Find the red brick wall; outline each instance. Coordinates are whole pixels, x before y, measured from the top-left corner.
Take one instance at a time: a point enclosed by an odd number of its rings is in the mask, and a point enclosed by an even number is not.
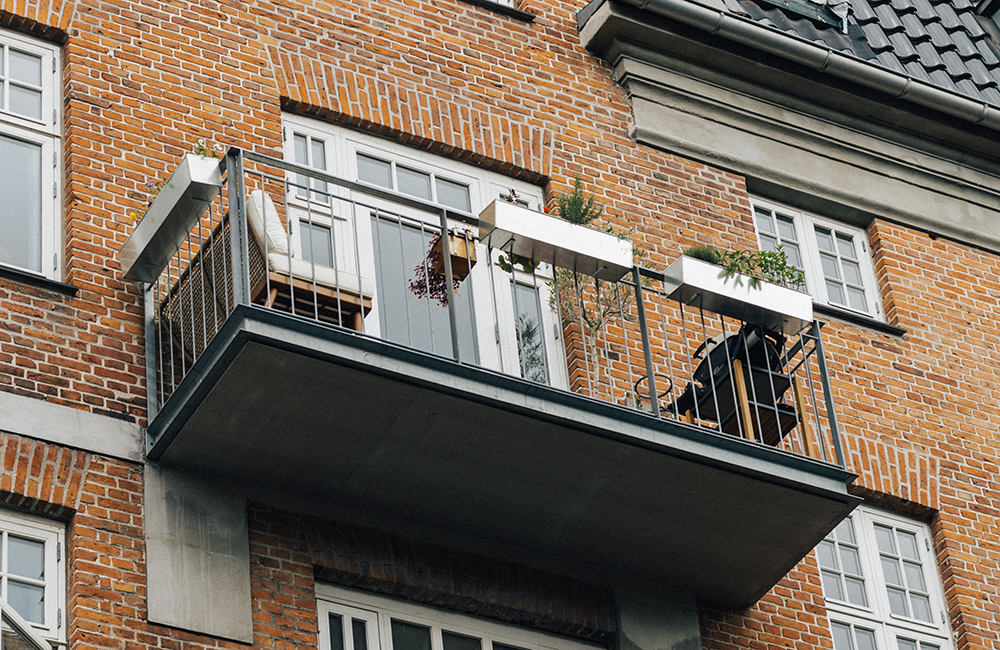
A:
[[[1,2],[0,24],[63,43],[66,279],[81,289],[75,298],[0,279],[0,389],[142,422],[145,400],[141,299],[136,287],[123,284],[116,253],[133,226],[127,214],[146,203],[145,180],[161,178],[197,138],[280,154],[280,107],[362,129],[545,185],[550,199],[579,173],[617,225],[632,228],[652,267],[663,267],[690,243],[754,246],[744,181],[739,175],[635,144],[628,138],[629,105],[606,65],[581,50],[574,20],[582,2],[523,2],[540,17],[530,25],[455,0],[255,3],[216,2]],[[869,230],[888,319],[908,330],[903,338],[833,321],[824,331],[849,463],[859,475],[858,492],[932,521],[949,607],[961,647],[998,647],[1000,587],[1000,516],[992,503],[998,484],[997,328],[994,315],[1000,291],[997,256],[879,220]],[[71,633],[76,644],[118,647],[226,645],[144,624],[139,469],[66,451],[5,443],[2,498],[9,504],[71,517]],[[310,644],[315,631],[309,602],[308,539],[261,510],[255,518],[255,617],[261,645]],[[809,557],[759,604],[746,613],[703,607],[705,646],[831,647],[816,569]]]

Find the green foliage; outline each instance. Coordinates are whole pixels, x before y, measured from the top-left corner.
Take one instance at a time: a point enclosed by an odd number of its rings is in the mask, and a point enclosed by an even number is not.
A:
[[[529,259],[531,258],[511,253],[509,259],[503,254],[499,255],[497,263],[500,268],[505,272],[512,273],[515,266],[520,266],[523,272],[528,273],[533,273],[542,262]]]
[[[725,269],[729,277],[738,274],[749,276],[758,282],[761,280],[787,287],[797,289],[805,286],[805,275],[801,270],[788,262],[786,254],[780,244],[775,251],[730,250],[722,252],[708,246],[695,246],[684,251],[684,255],[715,264]]]
[[[558,214],[561,218],[576,224],[589,225],[601,216],[603,209],[595,200],[592,192],[589,197],[585,196],[583,184],[578,174],[575,178],[572,193],[563,193],[556,197],[556,206]]]

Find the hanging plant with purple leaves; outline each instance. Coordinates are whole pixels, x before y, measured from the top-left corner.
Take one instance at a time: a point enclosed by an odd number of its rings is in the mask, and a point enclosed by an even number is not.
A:
[[[440,244],[440,233],[430,240],[428,251],[424,258],[417,265],[413,270],[414,274],[409,283],[409,289],[412,295],[418,298],[426,297],[435,300],[443,307],[448,307],[447,285],[445,275],[434,270],[436,268],[441,268],[442,260],[442,250]],[[457,292],[462,280],[453,276],[453,289]]]

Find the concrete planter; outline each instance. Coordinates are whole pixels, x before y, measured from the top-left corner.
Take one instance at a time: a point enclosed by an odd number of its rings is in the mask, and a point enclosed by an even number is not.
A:
[[[808,294],[740,274],[729,275],[723,268],[691,257],[682,256],[664,272],[664,289],[670,299],[701,308],[707,311],[734,318],[788,334],[794,334],[813,321],[812,298]]]
[[[189,234],[218,194],[222,185],[220,160],[188,153],[181,161],[120,251],[120,260],[126,280],[133,281],[154,282],[178,247]]]
[[[481,239],[490,246],[518,255],[610,281],[616,281],[632,270],[632,246],[630,241],[620,239],[612,234],[599,231],[498,199],[485,208],[479,216]]]

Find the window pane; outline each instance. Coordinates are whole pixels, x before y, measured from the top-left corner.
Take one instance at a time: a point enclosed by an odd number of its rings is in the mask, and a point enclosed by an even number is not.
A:
[[[0,262],[36,271],[41,272],[42,221],[41,202],[41,146],[0,135],[0,198],[0,225]]]
[[[924,621],[931,622],[932,618],[930,605],[928,597],[923,595],[910,593],[913,613],[913,617]]]
[[[448,310],[439,297],[445,295],[445,286],[424,263],[434,232],[401,224],[389,218],[372,216],[372,230],[374,242],[377,296],[380,306],[381,336],[386,339],[443,356],[453,357]],[[460,353],[464,362],[478,363],[478,351],[475,339],[473,304],[470,286],[471,281],[468,276],[455,291]],[[433,290],[430,297],[415,295],[409,288],[414,281],[431,279]]]
[[[14,113],[41,121],[42,92],[36,90],[24,88],[11,84],[9,87],[9,110]]]
[[[478,638],[462,635],[442,630],[443,650],[482,650],[482,641]]]
[[[393,619],[391,622],[391,630],[393,650],[431,650],[431,640],[429,628]]]
[[[867,311],[867,305],[864,291],[853,287],[847,287],[847,291],[849,298],[850,306],[855,309],[861,311]]]
[[[821,541],[817,548],[817,552],[820,566],[824,568],[835,569],[839,569],[836,559],[834,543],[827,541]]]
[[[436,178],[437,199],[438,203],[466,212],[471,212],[471,206],[469,190],[468,186],[460,183],[440,178]]]
[[[41,85],[41,79],[42,61],[41,57],[13,49],[9,49],[9,78],[13,80],[23,82],[37,87]]]
[[[838,249],[842,257],[853,259],[857,259],[858,257],[856,253],[853,241],[853,237],[841,233],[837,233],[837,239]]]
[[[784,240],[797,240],[793,220],[786,217],[778,217],[778,228],[780,237]]]
[[[317,169],[325,171],[327,168],[325,162],[325,145],[323,141],[315,139],[311,139],[311,151],[312,155],[311,166]]]
[[[815,230],[818,247],[822,250],[834,253],[836,252],[834,247],[832,234],[830,230],[824,228],[816,227]]]
[[[842,521],[835,529],[836,539],[847,542],[851,544],[856,544],[853,528],[852,519],[848,518]]]
[[[757,223],[759,230],[763,233],[775,234],[775,230],[772,221],[771,213],[760,208],[755,208],[755,214]]]
[[[840,555],[844,571],[856,575],[862,575],[862,570],[860,564],[860,558],[857,549],[842,546],[840,550]]]
[[[427,200],[432,199],[431,190],[431,178],[429,174],[397,165],[397,176],[398,190],[403,193]]]
[[[917,650],[917,644],[915,641],[901,638],[897,638],[897,643],[899,650]]]
[[[40,586],[30,585],[9,580],[7,592],[8,602],[25,620],[34,623],[44,624],[44,588]]]
[[[845,304],[843,289],[839,283],[833,281],[827,280],[826,283],[829,301],[838,304]]]
[[[760,239],[761,242],[760,246],[762,250],[769,251],[776,251],[778,244],[778,240],[775,238],[768,235],[761,235]]]
[[[848,282],[857,285],[861,285],[863,284],[861,276],[860,267],[858,263],[849,261],[844,261],[842,264],[844,275],[844,279]]]
[[[876,525],[874,526],[876,537],[877,545],[880,552],[884,553],[895,554],[895,545],[893,541],[893,532],[891,528],[880,525]]]
[[[329,625],[331,650],[345,650],[344,643],[343,627],[342,616],[330,613],[329,616]]]
[[[896,532],[899,545],[900,554],[906,559],[919,561],[918,549],[916,536],[912,533],[900,530]]]
[[[844,595],[841,586],[839,574],[827,571],[822,571],[822,579],[825,596],[829,599],[843,601]]]
[[[835,650],[854,650],[850,626],[836,622],[832,622],[833,640]]]
[[[494,650],[527,650],[520,647],[494,642],[492,644]]]
[[[308,140],[304,135],[298,134],[294,134],[293,138],[294,144],[294,160],[297,164],[308,166]],[[298,196],[306,197],[306,191],[302,188],[308,185],[308,181],[307,177],[301,174],[297,174],[295,182],[297,186],[296,191]]]
[[[798,245],[784,242],[782,248],[786,255],[788,262],[794,266],[800,269],[802,268],[802,264]]]
[[[908,608],[907,606],[905,592],[899,589],[887,588],[888,596],[890,605],[890,609],[893,614],[900,616],[908,616]]]
[[[840,279],[839,265],[836,257],[825,254],[821,254],[821,260],[824,276],[833,279]]]
[[[875,636],[873,631],[861,628],[855,628],[855,634],[857,642],[857,650],[876,650]]]
[[[536,288],[514,282],[513,296],[516,316],[515,325],[521,374],[523,378],[540,383],[547,384],[549,380],[539,297]]]
[[[0,646],[5,650],[37,650],[35,643],[27,638],[24,634],[18,631],[10,621],[7,616],[3,616],[0,625]],[[0,54],[2,54],[2,49],[0,49]]]
[[[904,571],[906,579],[906,585],[909,589],[922,592],[926,592],[921,565],[910,562],[904,562]]]
[[[858,579],[847,577],[845,579],[848,602],[863,607],[867,606],[867,601],[864,589],[864,582]]]
[[[10,574],[37,580],[44,580],[44,543],[9,535],[8,540],[8,570]]]
[[[334,266],[333,252],[331,234],[331,228],[313,223],[302,221],[300,233],[302,256],[305,260],[310,261],[323,266],[330,267]]]
[[[353,650],[368,650],[366,622],[362,619],[352,619]]]
[[[882,556],[881,561],[885,582],[890,585],[904,586],[897,559]]]
[[[389,162],[381,160],[360,153],[357,155],[358,173],[359,180],[391,189],[393,188],[391,173],[391,166]]]

